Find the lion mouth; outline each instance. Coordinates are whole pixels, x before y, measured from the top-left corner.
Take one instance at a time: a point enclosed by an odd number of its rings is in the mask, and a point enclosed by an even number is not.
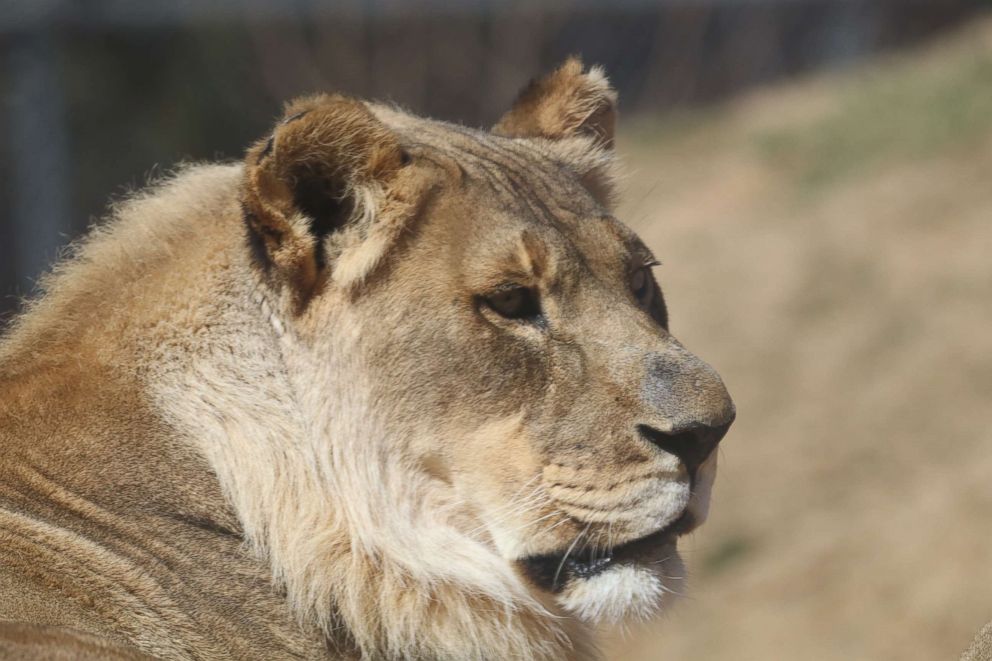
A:
[[[690,526],[687,513],[663,529],[607,550],[590,548],[572,548],[562,552],[524,557],[519,562],[526,576],[540,588],[553,593],[561,592],[572,580],[586,580],[622,564],[639,564],[657,559],[659,551],[667,546],[675,554],[677,537]]]

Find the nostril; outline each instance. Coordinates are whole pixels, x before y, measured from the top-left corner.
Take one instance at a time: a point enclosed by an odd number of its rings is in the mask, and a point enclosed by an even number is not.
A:
[[[729,423],[715,427],[696,424],[676,429],[670,432],[663,432],[647,425],[638,425],[638,430],[643,437],[660,449],[679,458],[685,465],[690,476],[694,477],[699,467],[712,453],[729,428]]]

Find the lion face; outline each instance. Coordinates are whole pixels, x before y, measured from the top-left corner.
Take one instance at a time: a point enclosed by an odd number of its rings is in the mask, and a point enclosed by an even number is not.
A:
[[[446,179],[403,256],[362,303],[380,323],[369,360],[377,374],[382,401],[393,402],[398,433],[431,440],[413,451],[425,470],[452,486],[474,508],[497,549],[539,588],[555,593],[563,606],[593,620],[650,613],[681,572],[674,539],[703,522],[716,466],[715,448],[735,415],[733,405],[716,371],[685,349],[668,331],[666,305],[651,268],[657,261],[640,240],[593,199],[572,174],[557,169],[530,146],[488,136],[463,135],[440,146],[421,145],[412,157],[459,165],[464,172]],[[383,307],[394,311],[383,319]]]
[[[493,133],[453,127],[389,109],[324,98],[290,109],[284,126],[249,154],[246,215],[267,272],[277,272],[309,328],[318,334],[339,332],[342,305],[348,305],[349,333],[361,339],[354,344],[381,432],[414,473],[453,493],[467,512],[463,533],[491,545],[536,591],[551,595],[565,610],[591,621],[649,616],[669,593],[679,591],[682,571],[675,540],[704,521],[716,468],[716,448],[735,416],[733,404],[718,374],[670,335],[664,297],[651,269],[658,262],[644,244],[609,211],[607,174],[615,96],[600,75],[572,62],[527,90]],[[344,113],[353,139],[330,156],[314,149],[331,143],[320,135],[330,126],[340,134]],[[275,208],[283,225],[272,229]]]

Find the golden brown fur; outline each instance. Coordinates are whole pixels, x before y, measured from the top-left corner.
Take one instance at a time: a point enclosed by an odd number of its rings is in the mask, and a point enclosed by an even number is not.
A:
[[[651,254],[610,212],[614,94],[602,74],[572,61],[526,90],[493,134],[418,118],[395,109],[324,94],[297,101],[240,165],[195,166],[123,205],[46,282],[47,293],[17,322],[0,349],[0,431],[5,452],[0,474],[0,619],[50,628],[52,644],[92,635],[117,648],[169,658],[596,658],[589,624],[650,616],[668,601],[681,569],[674,538],[702,522],[715,469],[714,447],[734,415],[719,376],[669,335],[663,299],[647,269]]]

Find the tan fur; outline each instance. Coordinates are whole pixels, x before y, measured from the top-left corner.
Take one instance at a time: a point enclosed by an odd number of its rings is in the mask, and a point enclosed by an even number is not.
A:
[[[150,661],[154,658],[99,637],[86,634],[68,628],[36,625],[16,622],[0,622],[0,658],[9,659],[45,659],[49,661]]]
[[[512,109],[494,127],[494,133],[514,137],[542,137],[557,139],[583,134],[592,136],[606,147],[612,147],[615,129],[617,96],[600,68],[596,67],[585,73],[581,61],[573,56],[557,70],[541,79],[537,79],[522,91]]]
[[[283,658],[596,659],[590,624],[651,616],[668,602],[682,570],[673,537],[703,522],[715,467],[714,453],[691,476],[680,454],[639,430],[647,426],[661,434],[698,427],[726,429],[734,409],[718,375],[668,335],[660,290],[638,300],[629,285],[651,257],[633,234],[609,214],[614,94],[603,76],[572,61],[521,96],[493,135],[419,118],[393,108],[323,94],[292,103],[272,133],[249,150],[243,165],[194,166],[123,205],[46,280],[46,294],[23,315],[0,347],[0,432],[6,456],[0,466],[0,618],[44,627],[55,646],[74,644],[60,633],[66,627],[121,649],[171,658]],[[510,286],[530,288],[540,300],[539,318],[507,319],[486,301]],[[616,555],[595,574],[583,574],[583,563]],[[562,557],[552,581],[538,571]]]

